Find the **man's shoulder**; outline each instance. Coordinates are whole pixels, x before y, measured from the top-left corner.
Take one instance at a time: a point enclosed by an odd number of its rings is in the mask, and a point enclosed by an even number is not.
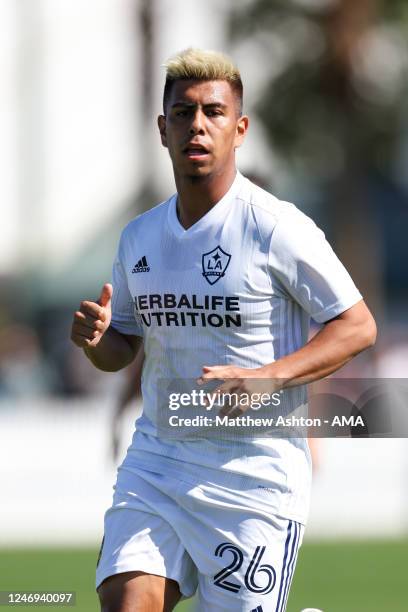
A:
[[[244,178],[241,189],[237,197],[241,201],[242,205],[250,208],[252,214],[258,225],[262,226],[264,229],[268,228],[272,231],[278,222],[283,218],[290,216],[293,220],[304,215],[293,203],[280,199],[268,191],[257,185],[248,179]]]
[[[168,213],[168,208],[174,195],[167,199],[157,204],[148,210],[140,214],[129,222],[124,228],[122,232],[122,237],[128,237],[133,235],[136,233],[148,231],[152,228],[153,230],[157,231],[160,221],[165,218]]]

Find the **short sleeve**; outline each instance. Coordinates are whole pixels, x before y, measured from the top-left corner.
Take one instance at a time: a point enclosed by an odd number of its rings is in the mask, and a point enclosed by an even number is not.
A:
[[[337,316],[357,303],[362,297],[346,269],[340,261],[327,241],[324,234],[315,224],[312,220],[291,204],[290,209],[282,214],[273,231],[270,245],[269,260],[270,272],[280,283],[283,287],[285,292],[299,304],[317,323],[323,323]]]
[[[119,246],[113,265],[112,276],[113,293],[112,300],[112,312],[111,325],[120,332],[124,334],[131,335],[143,336],[142,326],[140,322],[136,320],[136,315],[133,300],[129,290],[127,279],[123,263],[123,238],[122,236]]]

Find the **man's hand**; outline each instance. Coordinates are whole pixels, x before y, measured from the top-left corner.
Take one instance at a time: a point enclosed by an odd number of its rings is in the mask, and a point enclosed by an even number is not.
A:
[[[216,387],[212,392],[216,396],[227,396],[234,394],[233,397],[241,397],[239,403],[225,404],[218,414],[221,416],[227,416],[230,418],[240,416],[251,407],[251,398],[253,395],[266,394],[271,395],[281,388],[280,381],[273,380],[268,378],[268,374],[264,368],[247,369],[234,366],[204,366],[202,375],[197,381],[198,384],[202,384],[211,380],[222,380],[224,382]]]
[[[111,301],[113,288],[111,284],[105,284],[102,289],[98,302],[86,301],[81,302],[79,310],[75,312],[72,328],[71,338],[74,343],[81,348],[95,347],[100,341],[110,324],[111,318]]]
[[[256,370],[241,368],[242,367],[224,365],[226,366],[217,365],[215,366],[203,366],[202,371],[203,372],[201,376],[197,381],[200,385],[207,381],[217,379],[223,380],[250,377],[255,377]]]

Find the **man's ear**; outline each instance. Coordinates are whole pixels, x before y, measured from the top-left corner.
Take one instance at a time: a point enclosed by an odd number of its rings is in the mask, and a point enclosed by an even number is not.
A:
[[[242,115],[239,119],[237,123],[235,141],[235,147],[238,148],[242,143],[246,135],[249,125],[249,119],[246,115]]]
[[[163,115],[159,115],[158,118],[158,126],[161,138],[162,145],[167,148],[166,128],[166,117]]]

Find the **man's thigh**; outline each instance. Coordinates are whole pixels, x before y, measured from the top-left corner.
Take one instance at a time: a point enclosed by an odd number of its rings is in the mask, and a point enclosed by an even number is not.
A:
[[[132,494],[122,486],[123,482],[118,480],[112,505],[105,514],[104,535],[96,571],[96,588],[104,587],[101,592],[105,593],[107,588],[132,593],[137,589],[140,596],[145,587],[150,585],[163,593],[167,588],[170,604],[173,600],[174,586],[177,585],[177,596],[181,592],[182,596],[189,597],[193,595],[197,586],[197,574],[195,566],[170,521],[159,514],[159,508],[164,507],[168,509],[175,502],[135,475],[132,479]],[[134,574],[129,582],[130,573]]]
[[[98,593],[101,605],[101,612],[171,612],[181,597],[178,583],[176,581],[160,576],[148,574],[141,572],[127,572],[111,576],[104,580],[98,589]]]

